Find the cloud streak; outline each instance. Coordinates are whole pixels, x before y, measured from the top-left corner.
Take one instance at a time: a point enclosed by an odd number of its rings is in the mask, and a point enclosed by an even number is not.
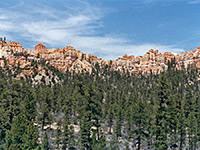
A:
[[[115,59],[120,56],[124,54],[133,55],[143,55],[149,48],[158,49],[162,52],[167,51],[176,52],[180,52],[184,49],[179,49],[172,45],[163,45],[152,43],[133,44],[131,40],[125,37],[118,35],[107,35],[101,32],[101,30],[104,26],[102,19],[105,15],[101,9],[97,7],[92,6],[88,3],[83,2],[77,6],[77,9],[73,9],[66,6],[65,9],[60,10],[46,6],[40,5],[40,3],[36,3],[29,5],[22,1],[18,7],[18,9],[11,8],[6,11],[4,7],[0,9],[0,32],[5,34],[13,40],[15,40],[15,36],[28,41],[32,41],[34,43],[39,42],[43,42],[49,46],[47,47],[58,47],[56,48],[64,47],[70,45],[88,54],[91,53],[98,56],[104,59]],[[20,11],[20,7],[24,7],[23,11]]]
[[[200,3],[200,0],[191,0],[187,3],[192,4],[196,4]]]

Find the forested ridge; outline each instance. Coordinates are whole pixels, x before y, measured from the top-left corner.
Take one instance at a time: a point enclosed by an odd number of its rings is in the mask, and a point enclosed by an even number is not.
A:
[[[0,149],[4,150],[15,150],[40,149],[49,150],[54,149],[73,150],[77,149],[98,150],[115,150],[120,149],[131,150],[154,149],[158,150],[173,149],[181,149],[196,150],[200,149],[200,111],[199,71],[191,66],[181,70],[177,70],[173,61],[168,63],[168,69],[160,74],[139,74],[136,76],[130,76],[128,72],[122,74],[118,71],[114,71],[107,65],[101,69],[97,63],[91,74],[87,73],[80,73],[68,72],[62,73],[52,67],[50,69],[62,80],[62,84],[45,85],[44,83],[32,86],[30,78],[15,80],[7,74],[0,72]]]

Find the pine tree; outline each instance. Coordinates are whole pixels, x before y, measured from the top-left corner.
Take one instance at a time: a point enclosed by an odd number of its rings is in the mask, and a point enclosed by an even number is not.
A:
[[[35,94],[32,90],[31,92],[31,89],[27,89],[24,100],[22,101],[21,106],[21,110],[23,113],[24,114],[25,114],[27,119],[30,121],[33,121],[31,120],[35,119],[36,113],[36,103]]]
[[[180,137],[178,131],[179,133],[179,127],[183,129],[183,130],[185,129],[180,126],[184,124],[180,123],[182,122],[181,117],[182,113],[181,111],[183,107],[183,102],[181,96],[181,94],[179,93],[177,93],[172,95],[169,98],[169,106],[167,110],[168,110],[167,115],[168,113],[169,130],[170,135],[169,144],[170,148],[176,148],[178,147],[179,137]]]
[[[57,124],[58,126],[56,130],[56,138],[55,143],[56,145],[56,149],[60,149],[61,139],[62,134],[61,133],[61,120],[59,119]]]
[[[132,122],[134,126],[133,131],[133,133],[136,138],[137,150],[140,150],[142,146],[142,139],[146,138],[148,136],[146,132],[147,122],[146,123],[147,119],[146,104],[145,105],[146,101],[143,101],[138,98],[137,103],[133,104],[132,118]]]
[[[166,149],[168,148],[167,141],[167,129],[168,131],[167,122],[167,112],[168,98],[169,95],[168,90],[168,82],[165,73],[161,73],[158,82],[158,101],[156,119],[156,138],[155,148],[158,149]]]
[[[6,142],[6,148],[11,150],[18,149],[33,149],[37,147],[39,145],[37,144],[38,138],[38,130],[36,126],[34,126],[32,122],[28,121],[25,115],[21,114],[14,119],[14,120],[10,131],[7,131]]]
[[[98,142],[99,138],[99,130],[100,126],[99,121],[101,113],[100,105],[100,101],[97,95],[99,95],[95,92],[95,88],[92,84],[88,84],[90,85],[84,86],[84,101],[83,105],[81,109],[82,114],[81,121],[81,140],[82,144],[86,149],[90,149]],[[92,137],[91,139],[91,133],[89,132],[93,132]]]
[[[81,129],[81,142],[84,148],[89,149],[87,150],[91,149],[92,141],[92,139],[90,137],[90,130],[92,125],[91,122],[90,116],[90,112],[85,112],[81,115],[83,115],[81,119],[80,127]]]
[[[197,115],[199,110],[198,110],[196,106],[197,102],[196,104],[196,99],[194,97],[191,92],[192,91],[190,88],[189,92],[186,93],[185,100],[185,110],[186,120],[188,139],[189,149],[196,149],[197,145],[197,140],[198,142],[197,137],[198,129],[197,125],[198,127]]]
[[[38,147],[38,140],[39,136],[38,129],[34,124],[33,122],[29,122],[29,123],[24,136],[23,137],[23,141],[25,141],[23,145],[23,149],[33,149],[37,147]]]
[[[42,142],[42,146],[44,150],[50,150],[49,138],[48,137],[47,132],[45,132],[44,135]]]
[[[69,126],[70,124],[68,114],[66,114],[65,119],[63,125],[63,130],[64,128],[63,135],[63,140],[62,145],[63,143],[62,149],[65,150],[66,150],[69,145],[70,137],[70,131]]]

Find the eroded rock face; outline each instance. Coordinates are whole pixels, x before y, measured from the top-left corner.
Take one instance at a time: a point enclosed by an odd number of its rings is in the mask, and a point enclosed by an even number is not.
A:
[[[2,67],[2,71],[7,75],[11,73],[13,78],[18,79],[22,78],[26,79],[26,75],[30,77],[32,81],[32,84],[38,84],[43,83],[48,85],[52,85],[55,83],[61,83],[61,80],[50,70],[45,66],[41,66],[40,64],[34,65],[33,61],[37,62],[41,60],[41,58],[37,58],[37,55],[40,54],[47,52],[48,50],[44,45],[44,44],[39,43],[41,44],[36,45],[34,50],[30,50],[24,49],[20,43],[16,42],[2,41],[0,39],[0,66]],[[6,68],[10,68],[9,73]]]
[[[44,44],[42,43],[37,44],[34,48],[34,55],[37,56],[39,54],[43,54],[48,52],[48,50]]]
[[[58,49],[51,48],[53,49],[48,50],[44,44],[42,43],[37,44],[33,50],[24,49],[19,42],[0,41],[0,64],[3,68],[4,65],[11,66],[15,65],[19,65],[23,68],[31,64],[31,60],[38,61],[43,60],[47,64],[51,65],[61,71],[64,71],[87,72],[91,73],[94,66],[97,62],[101,68],[106,65],[110,65],[113,70],[124,72],[128,72],[132,74],[145,73],[149,74],[151,72],[155,74],[159,73],[168,68],[168,61],[175,59],[177,64],[177,69],[181,69],[182,64],[184,64],[186,68],[189,65],[193,65],[200,69],[200,57],[199,55],[200,51],[200,47],[197,47],[197,49],[182,53],[178,54],[173,54],[169,52],[161,53],[157,50],[150,50],[143,56],[129,56],[125,54],[124,56],[115,60],[105,61],[97,57],[90,54],[88,55],[77,50],[70,46],[64,48]],[[6,64],[4,63],[6,59]]]

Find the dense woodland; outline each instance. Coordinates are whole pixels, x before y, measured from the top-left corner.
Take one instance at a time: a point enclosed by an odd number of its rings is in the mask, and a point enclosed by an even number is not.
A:
[[[196,150],[200,149],[200,94],[199,71],[191,66],[181,71],[175,69],[176,64],[173,61],[168,63],[168,69],[164,72],[158,75],[151,74],[147,75],[139,74],[135,76],[130,76],[128,72],[122,74],[116,71],[112,71],[108,65],[101,69],[97,63],[93,70],[92,74],[76,73],[71,72],[61,73],[52,67],[48,67],[62,80],[62,84],[47,85],[43,84],[33,86],[29,78],[18,80],[14,80],[11,75],[6,75],[0,71],[0,150],[32,150],[30,149],[45,150],[60,149],[65,150],[85,149],[90,150],[115,150],[119,149],[128,150],[157,149],[155,150],[176,149],[181,149]]]

